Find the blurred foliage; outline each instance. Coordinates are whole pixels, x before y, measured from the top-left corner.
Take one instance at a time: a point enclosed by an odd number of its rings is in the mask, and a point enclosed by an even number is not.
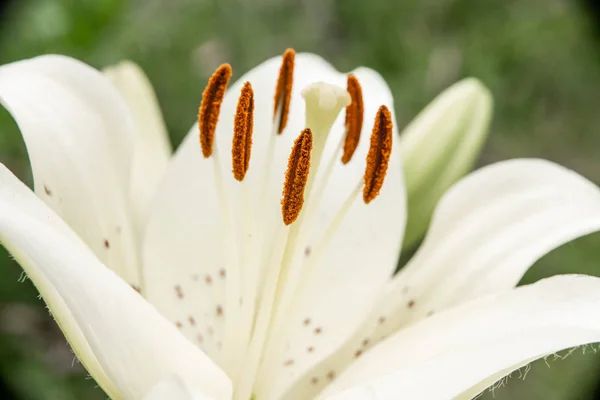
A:
[[[322,54],[342,71],[365,64],[380,71],[394,91],[398,123],[403,126],[439,91],[463,76],[477,76],[490,88],[495,98],[495,113],[491,136],[482,159],[482,164],[505,158],[538,156],[557,161],[600,183],[600,112],[600,49],[597,34],[579,3],[561,0],[288,0],[14,0],[0,17],[0,64],[46,53],[62,53],[77,57],[99,68],[129,57],[144,68],[155,85],[174,144],[178,145],[193,121],[206,78],[217,65],[225,61],[232,63],[235,76],[288,47]],[[29,282],[19,283],[20,270],[3,251],[0,261],[0,391],[11,391],[2,397],[31,400],[52,399],[102,399],[103,394],[79,367],[71,367],[73,359]],[[600,373],[600,356],[577,351],[565,360],[536,362],[524,381],[516,377],[483,398],[570,400],[592,398]],[[527,274],[522,282],[530,282],[558,273],[574,272],[600,275],[600,234],[595,234],[568,244],[542,259]],[[3,109],[0,113],[0,159],[24,180],[31,182],[25,147],[10,116]]]

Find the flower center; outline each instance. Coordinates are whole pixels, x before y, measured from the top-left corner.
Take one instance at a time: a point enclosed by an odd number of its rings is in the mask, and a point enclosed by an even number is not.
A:
[[[390,111],[383,105],[378,110],[373,128],[363,177],[357,177],[355,188],[334,215],[324,234],[311,251],[310,263],[296,257],[298,251],[305,252],[302,247],[317,216],[318,207],[338,159],[345,165],[351,161],[359,144],[363,122],[364,107],[360,83],[354,75],[348,75],[346,89],[323,81],[310,84],[301,90],[305,103],[305,127],[298,135],[291,150],[283,182],[281,213],[273,234],[255,219],[257,214],[263,222],[270,211],[265,209],[258,213],[252,207],[246,174],[251,166],[252,137],[255,112],[265,112],[255,109],[253,86],[247,81],[241,90],[235,114],[232,143],[232,170],[234,178],[240,182],[243,211],[241,224],[234,224],[218,158],[219,154],[214,138],[222,102],[231,74],[231,67],[226,64],[219,67],[211,77],[203,94],[198,116],[199,120],[200,140],[203,156],[213,158],[215,178],[224,223],[223,232],[225,243],[237,244],[237,249],[223,249],[227,252],[226,325],[220,363],[235,383],[235,400],[246,400],[250,398],[258,369],[269,348],[269,344],[283,330],[286,311],[292,306],[295,294],[302,289],[302,279],[312,270],[362,190],[366,205],[376,198],[384,182],[391,150],[392,136],[392,120]],[[264,162],[265,167],[261,174],[258,206],[264,208],[266,189],[271,179],[276,140],[285,133],[289,118],[294,78],[295,51],[288,49],[283,56],[275,89],[273,123]],[[333,156],[323,157],[326,141],[342,109],[346,109],[345,122],[346,133],[337,145]]]

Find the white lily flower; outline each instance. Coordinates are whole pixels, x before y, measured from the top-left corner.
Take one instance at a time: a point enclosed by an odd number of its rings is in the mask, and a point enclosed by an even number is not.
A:
[[[0,99],[18,123],[29,151],[37,197],[2,165],[0,169],[0,240],[31,277],[83,365],[112,399],[238,400],[321,399],[430,399],[471,398],[502,377],[533,360],[565,348],[600,341],[600,279],[565,275],[514,289],[524,272],[541,256],[565,242],[600,229],[600,190],[585,178],[550,162],[532,159],[511,160],[486,167],[461,180],[441,199],[422,247],[404,269],[394,277],[406,219],[406,199],[391,92],[375,71],[359,67],[349,75],[340,73],[317,56],[288,52],[251,70],[225,92],[232,69],[226,65],[217,69],[204,93],[199,120],[170,161],[165,129],[151,88],[139,70],[127,63],[107,73],[116,87],[99,72],[81,62],[61,56],[44,56],[0,67]]]

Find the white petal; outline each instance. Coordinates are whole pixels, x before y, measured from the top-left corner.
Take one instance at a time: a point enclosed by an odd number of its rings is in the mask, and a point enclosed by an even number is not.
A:
[[[183,324],[183,332],[189,339],[194,341],[214,359],[220,361],[219,356],[224,339],[225,320],[232,314],[225,307],[225,284],[235,276],[227,266],[226,252],[239,252],[236,243],[223,243],[223,224],[212,159],[204,159],[200,151],[197,123],[195,124],[174,156],[154,203],[146,233],[143,254],[145,278],[149,300],[171,321]],[[236,221],[243,221],[243,205],[239,182],[235,181],[231,172],[231,150],[235,110],[242,85],[248,80],[252,83],[255,101],[254,132],[250,167],[244,181],[248,188],[252,204],[249,209],[256,211],[256,224],[268,227],[273,218],[281,218],[280,198],[287,159],[293,142],[304,126],[304,105],[300,92],[303,87],[315,81],[343,80],[330,66],[318,57],[307,54],[297,54],[290,116],[286,130],[276,138],[275,159],[269,172],[270,182],[262,203],[261,184],[267,166],[266,155],[273,124],[273,98],[281,57],[270,59],[247,73],[228,89],[223,102],[216,134],[216,150],[219,154],[227,197]],[[258,266],[253,260],[247,264],[255,267],[244,274],[258,274]],[[259,204],[266,204],[267,215],[261,219]],[[257,280],[246,275],[243,282],[254,282]]]
[[[114,399],[120,398],[115,387],[101,366],[61,295],[56,290],[42,272],[39,265],[31,260],[19,260],[28,276],[33,282],[50,309],[53,316],[66,337],[78,358],[106,393]],[[73,231],[28,188],[11,173],[4,165],[0,164],[0,202],[6,202],[19,207],[20,211],[25,213],[70,238],[75,242],[80,241]]]
[[[160,381],[153,387],[149,393],[145,395],[143,400],[214,400],[201,394],[192,394],[182,381],[176,377],[170,377]]]
[[[96,70],[76,60],[61,56],[42,56],[0,67],[0,101],[12,114],[19,126],[27,147],[33,171],[36,193],[74,229],[101,260],[116,271],[131,284],[139,284],[139,276],[136,244],[129,213],[129,177],[133,131],[133,122],[125,103],[111,84]]]
[[[312,232],[305,243],[300,243],[295,255],[305,270],[299,277],[301,284],[291,309],[285,311],[285,317],[279,321],[282,330],[270,349],[270,355],[262,369],[256,397],[278,398],[289,386],[340,347],[361,324],[396,267],[406,220],[406,202],[397,131],[394,130],[393,149],[387,175],[380,195],[368,205],[363,202],[362,193],[353,201],[348,212],[328,243],[323,243],[323,237],[336,212],[363,178],[371,131],[377,110],[383,104],[393,111],[393,97],[383,78],[374,71],[366,68],[360,68],[352,72],[362,85],[365,112],[363,130],[359,146],[350,162],[344,166],[338,159],[317,210]],[[339,126],[332,131],[325,151],[330,157],[334,154],[337,143],[346,132]],[[297,277],[289,276],[289,281],[295,281]],[[319,185],[319,176],[314,186]]]
[[[331,400],[362,398],[378,400],[403,398],[418,399],[451,399],[461,395],[469,399],[504,376],[534,360],[567,348],[600,341],[600,279],[582,276],[558,276],[499,295],[494,295],[470,302],[421,322],[396,334],[367,353],[347,369],[321,396]],[[350,391],[330,397],[326,396],[349,386]],[[356,397],[370,392],[371,397]]]
[[[332,371],[339,372],[349,362],[386,336],[414,321],[452,305],[487,294],[503,292],[515,286],[524,273],[537,259],[565,242],[600,229],[600,191],[595,185],[571,171],[547,161],[522,159],[502,162],[483,168],[460,181],[442,199],[433,218],[432,226],[425,241],[413,259],[393,280],[381,295],[368,318],[361,328],[337,353],[316,367],[297,384],[294,390],[318,390],[326,381],[322,378]],[[310,385],[312,377],[319,377],[319,385]]]
[[[146,301],[112,271],[99,262],[86,246],[42,220],[28,210],[24,210],[10,198],[2,197],[0,201],[0,240],[27,271],[36,270],[54,287],[63,300],[107,375],[116,387],[119,395],[126,399],[139,399],[163,376],[174,375],[182,379],[187,386],[218,399],[228,399],[231,394],[230,380],[212,362],[209,358],[188,341]]]
[[[407,287],[406,296],[417,303],[413,311],[421,314],[483,295],[502,292],[515,286],[527,270],[535,261],[555,248],[578,237],[600,230],[600,190],[596,185],[574,172],[548,161],[533,159],[517,159],[494,164],[477,171],[459,182],[442,198],[434,214],[427,237],[415,256],[395,279],[396,290]],[[406,302],[407,297],[395,301]]]
[[[145,224],[151,201],[155,193],[159,183],[165,172],[172,152],[167,131],[155,93],[149,80],[139,66],[129,61],[124,61],[103,71],[104,75],[114,84],[128,104],[134,119],[136,129],[133,146],[133,161],[131,173],[131,199],[138,229],[141,232]]]

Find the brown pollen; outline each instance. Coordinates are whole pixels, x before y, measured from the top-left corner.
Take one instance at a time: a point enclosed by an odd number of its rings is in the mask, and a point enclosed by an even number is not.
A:
[[[351,102],[346,108],[346,119],[345,117],[346,134],[343,148],[342,163],[347,164],[351,159],[359,143],[362,129],[364,113],[364,106],[361,86],[358,80],[354,75],[350,74],[347,78],[347,90],[351,98]]]
[[[175,287],[175,291],[178,298],[182,299],[184,296],[184,294],[180,285],[176,285]]]
[[[199,110],[198,118],[200,134],[200,141],[203,155],[206,159],[212,155],[214,139],[214,135],[219,116],[221,105],[227,86],[232,74],[232,70],[230,64],[221,64],[216,70],[210,78],[202,96],[201,104]]]
[[[295,141],[289,158],[288,163],[283,191],[283,199],[281,200],[283,220],[285,225],[289,225],[295,221],[299,214],[302,208],[304,200],[304,192],[307,181],[310,168],[310,158],[313,138],[311,130],[307,128],[302,131]]]
[[[278,134],[281,134],[285,128],[287,124],[288,117],[290,106],[293,82],[293,78],[295,55],[295,51],[289,47],[284,53],[282,57],[282,61],[279,72],[274,99],[274,114],[273,118],[275,121],[280,105],[281,107],[281,114],[278,129]]]
[[[378,196],[383,184],[387,170],[392,149],[392,119],[391,114],[387,107],[382,105],[377,112],[370,140],[370,146],[367,158],[367,163],[364,176],[363,200],[367,204]]]
[[[243,180],[249,167],[252,143],[254,102],[254,95],[252,87],[250,83],[246,82],[243,87],[238,102],[234,122],[234,132],[232,146],[232,169],[235,179],[239,181]]]

